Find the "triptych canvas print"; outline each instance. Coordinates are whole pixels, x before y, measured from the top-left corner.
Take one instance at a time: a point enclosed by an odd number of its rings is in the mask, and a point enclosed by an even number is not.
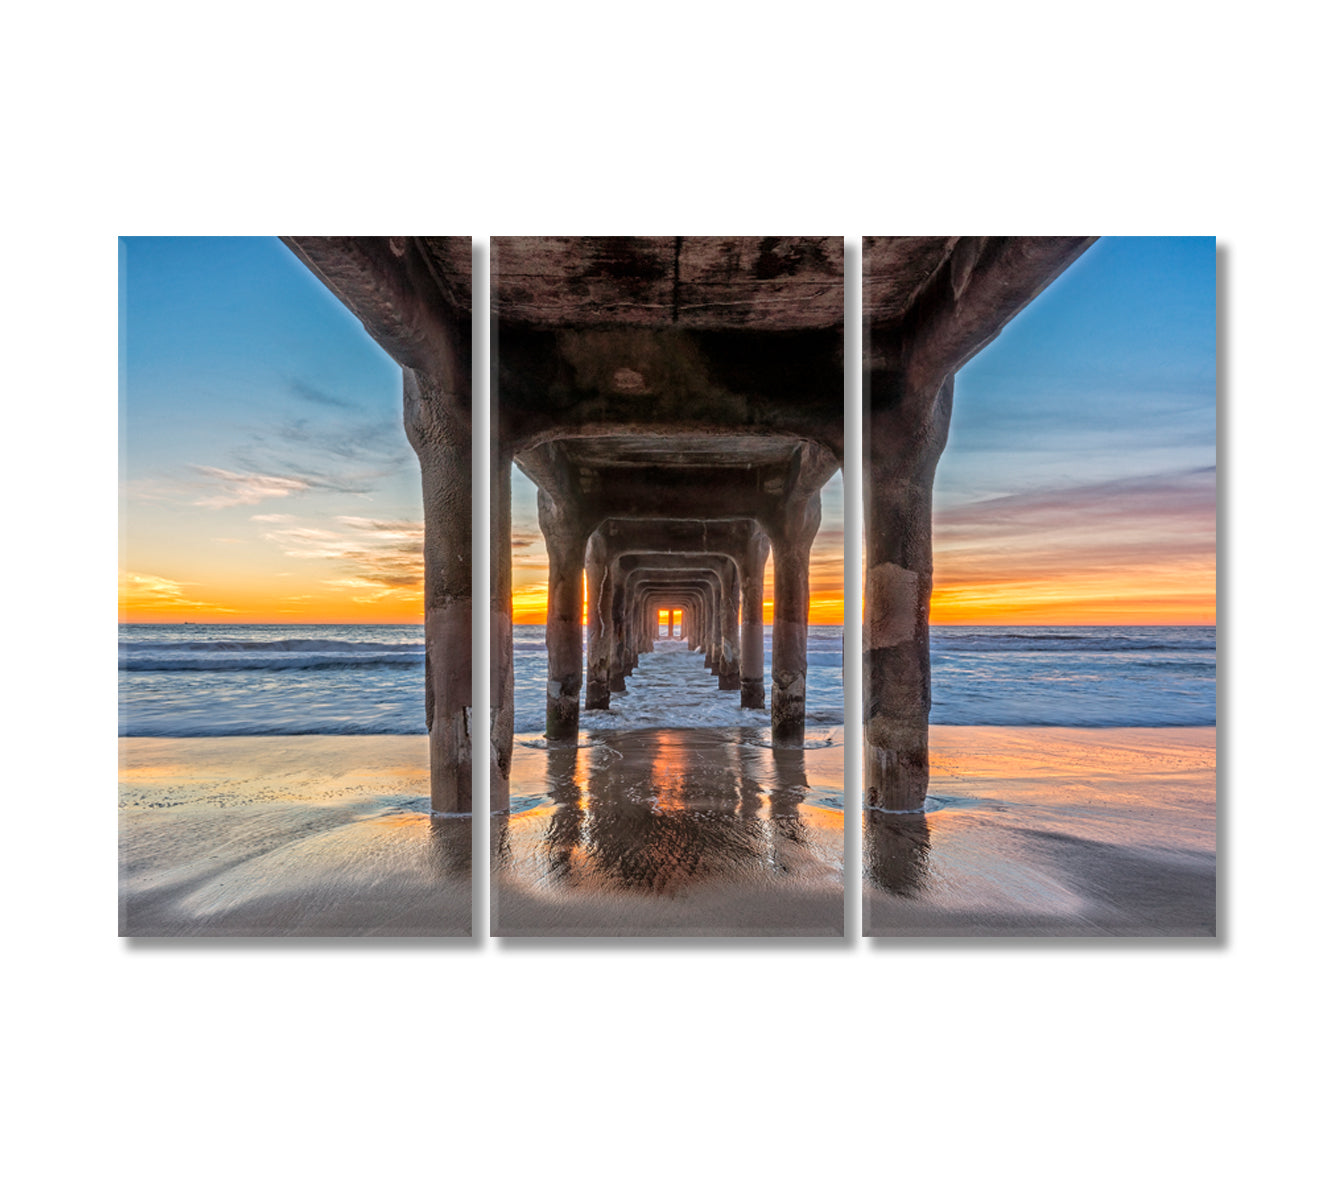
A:
[[[848,889],[860,893],[861,933],[875,937],[1210,937],[1215,931],[1215,246],[1212,238],[967,237],[298,237],[121,239],[120,934],[132,937],[845,937]],[[488,883],[489,930],[474,925],[475,877]],[[489,493],[473,487],[488,459]]]

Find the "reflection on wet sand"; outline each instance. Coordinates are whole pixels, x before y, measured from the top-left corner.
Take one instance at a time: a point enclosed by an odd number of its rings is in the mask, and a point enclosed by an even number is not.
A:
[[[773,750],[754,731],[637,730],[603,735],[582,747],[554,747],[544,753],[543,803],[530,811],[495,817],[493,829],[494,928],[499,934],[548,933],[837,934],[841,932],[842,813],[809,803],[832,796],[829,766],[836,755],[841,775],[841,747],[820,749],[813,783],[803,748]]]
[[[863,821],[863,929],[870,936],[1212,936],[1215,930],[1215,731],[1211,728],[1145,729],[1026,729],[995,727],[933,728],[931,798],[925,815],[865,811]]]
[[[459,936],[470,932],[471,819],[464,817],[433,820],[429,813],[426,738],[414,736],[294,736],[121,740],[120,885],[121,933],[134,937],[187,936]]]
[[[866,877],[879,887],[895,895],[908,896],[916,894],[924,885],[928,874],[930,855],[930,835],[925,813],[892,813],[866,809],[863,819],[863,846],[864,870]]]
[[[472,843],[472,822],[469,816],[435,817],[429,821],[429,857],[432,873],[439,880],[453,883],[458,881],[469,882],[471,875]]]

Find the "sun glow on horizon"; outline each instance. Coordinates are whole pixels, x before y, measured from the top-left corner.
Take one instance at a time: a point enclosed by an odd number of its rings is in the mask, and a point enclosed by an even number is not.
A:
[[[1053,580],[1043,579],[982,591],[972,588],[943,588],[933,591],[930,618],[933,625],[1125,626],[1130,625],[1216,625],[1216,600],[1213,590],[1181,592],[1172,594],[1111,590],[1104,585],[1082,591],[1055,586]]]
[[[422,588],[399,588],[388,594],[374,587],[354,586],[354,581],[335,580],[324,584],[299,580],[230,578],[199,583],[125,571],[120,575],[119,620],[123,623],[271,624],[421,624],[425,618]]]

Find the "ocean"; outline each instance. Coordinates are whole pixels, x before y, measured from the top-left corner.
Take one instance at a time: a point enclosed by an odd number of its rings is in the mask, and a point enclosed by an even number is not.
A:
[[[129,624],[120,626],[120,731],[122,736],[217,736],[283,734],[415,734],[425,732],[422,629],[416,625],[271,625]],[[1121,727],[1212,726],[1215,722],[1215,627],[962,627],[933,629],[933,725]],[[626,693],[614,695],[611,711],[581,714],[583,727],[592,730],[657,726],[687,728],[767,725],[767,714],[740,710],[736,693],[720,693],[701,659],[677,641],[643,657]],[[843,724],[842,627],[812,626],[808,643],[808,726],[828,728]],[[546,674],[543,627],[515,627],[516,735],[529,742],[543,733]],[[766,633],[766,680],[770,643]]]

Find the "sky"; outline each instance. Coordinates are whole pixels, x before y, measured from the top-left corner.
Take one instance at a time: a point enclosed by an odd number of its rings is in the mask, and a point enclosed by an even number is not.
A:
[[[1216,381],[1215,374],[1215,240],[1211,238],[1103,238],[1096,242],[957,374],[950,436],[938,467],[935,492],[933,621],[938,623],[1089,624],[1213,623],[1215,614]]]
[[[420,478],[401,424],[401,371],[341,304],[277,238],[134,238],[121,240],[121,618],[134,621],[305,622],[416,622],[422,618]]]
[[[415,460],[401,425],[401,372],[352,316],[277,238],[130,238],[121,240],[121,619],[132,621],[259,622],[418,622],[422,619],[420,483]],[[1099,240],[958,374],[950,436],[936,477],[934,622],[1056,625],[1213,622],[1215,453],[1214,240],[1115,238]],[[514,472],[514,588],[516,621],[543,620],[546,570],[532,484]],[[823,491],[824,519],[812,553],[812,623],[843,622],[843,479],[839,473]]]

